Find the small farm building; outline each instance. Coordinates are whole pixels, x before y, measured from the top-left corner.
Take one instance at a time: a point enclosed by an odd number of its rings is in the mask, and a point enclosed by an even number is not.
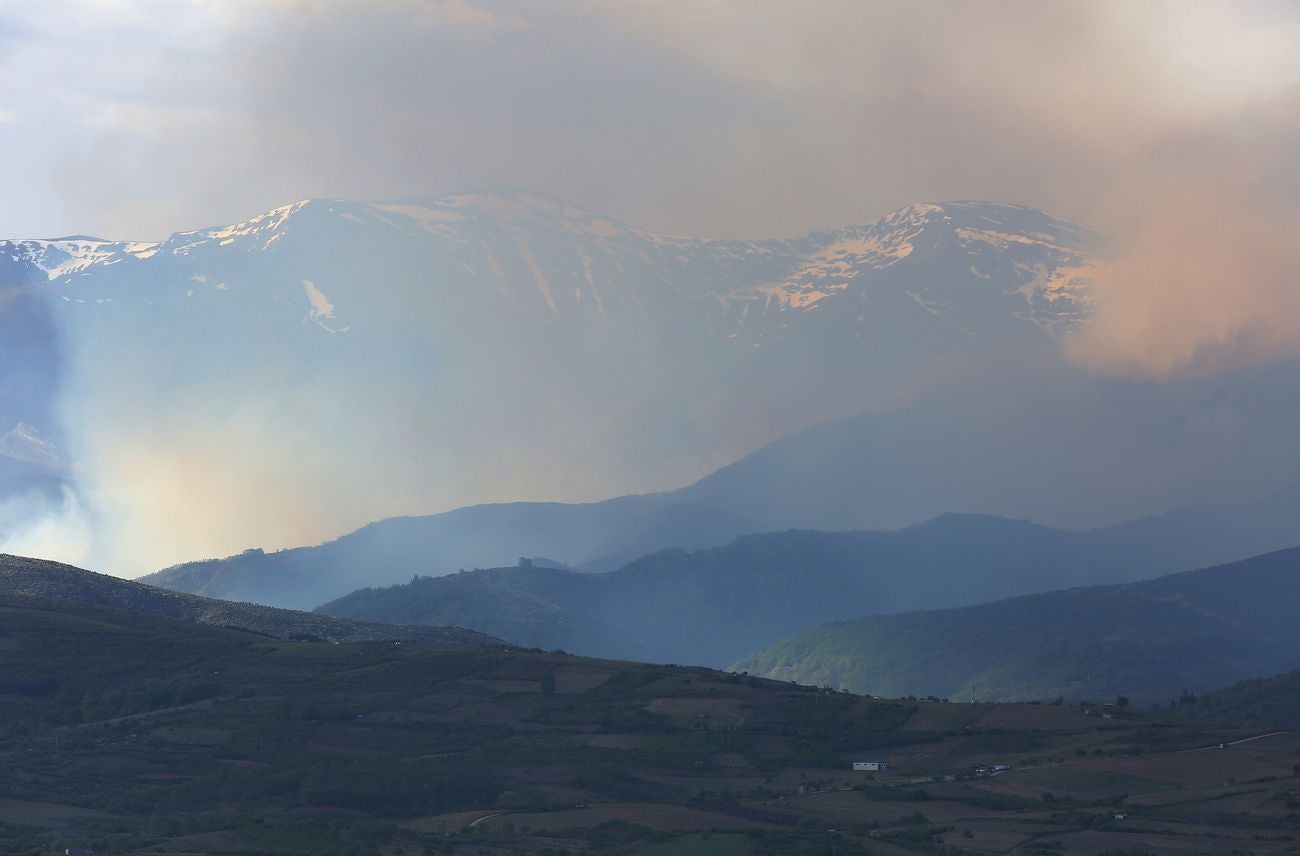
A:
[[[853,763],[852,767],[854,771],[884,771],[888,770],[888,764],[884,761],[859,761]]]

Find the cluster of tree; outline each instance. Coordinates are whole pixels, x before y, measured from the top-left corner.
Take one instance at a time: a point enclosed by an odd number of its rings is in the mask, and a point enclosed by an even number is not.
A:
[[[1248,679],[1192,700],[1195,706],[1186,708],[1192,715],[1227,725],[1239,727],[1293,729],[1300,728],[1300,670],[1265,679]]]
[[[871,616],[814,628],[757,653],[732,666],[760,675],[892,697],[908,694],[987,700],[1066,697],[1072,699],[1122,696],[1145,706],[1187,687],[1223,686],[1251,673],[1271,673],[1295,666],[1294,652],[1300,644],[1300,622],[1295,622],[1294,605],[1300,597],[1299,549],[1260,556],[1233,564],[1124,585],[1088,587],[1008,599],[957,609]],[[1185,689],[1173,705],[1188,710],[1197,703],[1195,694]]]

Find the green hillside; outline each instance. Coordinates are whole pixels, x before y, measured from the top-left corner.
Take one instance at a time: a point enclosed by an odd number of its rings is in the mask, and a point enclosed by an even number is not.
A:
[[[969,699],[1112,699],[1123,693],[1135,702],[1162,702],[1188,688],[1196,692],[1220,687],[1243,678],[1277,674],[1300,664],[1300,550],[1288,550],[1210,569],[1167,576],[1147,582],[1069,590],[1004,600],[967,608],[859,618],[802,633],[737,662],[734,668],[755,674],[893,697],[912,694]]]
[[[1270,678],[1248,679],[1216,691],[1202,694],[1194,705],[1188,706],[1188,710],[1198,716],[1222,724],[1252,728],[1261,727],[1300,729],[1300,671],[1294,671]]]

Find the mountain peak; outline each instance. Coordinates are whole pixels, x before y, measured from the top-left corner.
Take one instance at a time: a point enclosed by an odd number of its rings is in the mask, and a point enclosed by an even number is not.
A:
[[[44,437],[36,427],[24,422],[20,422],[0,439],[0,455],[51,469],[59,469],[63,467],[63,460],[56,446]]]

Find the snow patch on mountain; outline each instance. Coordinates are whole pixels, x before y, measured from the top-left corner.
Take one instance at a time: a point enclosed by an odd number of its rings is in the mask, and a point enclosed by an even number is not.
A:
[[[220,246],[227,246],[247,238],[258,238],[261,242],[261,249],[266,249],[283,236],[282,229],[288,222],[291,216],[310,204],[312,200],[303,200],[279,207],[243,222],[222,227],[214,227],[176,233],[164,246],[172,255],[185,256],[197,248],[214,241]]]
[[[82,237],[0,244],[14,261],[26,260],[59,285],[77,284],[78,293],[60,295],[72,302],[124,296],[121,277],[73,280],[124,262],[150,262],[160,252],[190,268],[181,275],[220,290],[229,274],[221,260],[230,252],[257,254],[298,236],[283,257],[296,261],[318,255],[320,241],[343,241],[328,230],[349,222],[346,241],[362,253],[400,239],[430,269],[431,287],[450,288],[522,318],[550,322],[571,317],[631,317],[700,324],[714,336],[760,344],[799,335],[800,315],[862,317],[862,302],[897,295],[954,324],[979,302],[1000,301],[1002,318],[1032,323],[1055,338],[1087,320],[1093,312],[1091,289],[1101,264],[1096,253],[1101,233],[1026,207],[979,202],[925,203],[908,206],[871,222],[789,238],[759,240],[699,239],[636,230],[567,203],[525,191],[357,203],[340,199],[300,200],[236,224],[179,232],[162,244],[118,243]],[[333,333],[342,330],[333,314],[334,298],[352,299],[355,282],[289,269],[290,282],[310,282],[308,320]],[[152,283],[153,293],[132,288],[134,299],[147,303],[164,297],[172,274],[130,267],[131,282]],[[280,286],[249,292],[251,300],[294,301]]]
[[[1077,264],[1051,268],[1041,263],[1032,265],[1017,263],[1013,266],[1025,278],[1022,285],[1008,293],[1020,295],[1024,300],[1024,307],[1015,309],[1013,313],[1016,317],[1031,321],[1053,335],[1064,333],[1091,317],[1095,307],[1091,287],[1104,268],[1104,263],[1096,259],[1080,259]]]
[[[145,259],[156,253],[158,244],[134,242],[116,242],[80,236],[46,240],[0,241],[0,251],[8,254],[13,261],[27,261],[44,273],[48,282],[78,274],[95,265],[107,266],[131,259]]]
[[[331,333],[347,332],[350,327],[338,327],[325,323],[335,319],[335,307],[329,299],[316,285],[312,280],[304,279],[301,282],[309,302],[310,308],[304,322],[309,320]]]

